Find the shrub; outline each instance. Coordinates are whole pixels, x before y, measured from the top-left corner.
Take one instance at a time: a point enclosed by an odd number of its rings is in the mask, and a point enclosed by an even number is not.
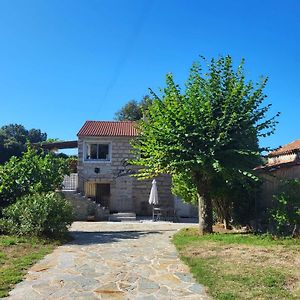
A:
[[[65,174],[69,174],[69,169],[67,161],[64,159],[56,157],[53,153],[46,154],[38,150],[28,146],[27,151],[23,153],[21,158],[12,157],[11,159],[2,166],[0,166],[0,207],[4,207],[14,202],[19,198],[25,195],[37,193],[41,193],[53,191],[61,186]]]
[[[60,237],[66,234],[69,225],[71,225],[73,217],[73,213],[71,204],[61,196],[53,192],[48,193],[34,194],[32,195],[24,196],[15,203],[4,209],[3,210],[3,216],[1,223],[2,231],[9,234],[39,236]]]
[[[275,225],[275,233],[281,235],[293,235],[299,234],[297,226],[300,224],[300,179],[294,179],[292,180],[288,180],[283,183],[278,194],[273,196],[273,200],[274,206],[270,211],[270,215],[271,219]]]

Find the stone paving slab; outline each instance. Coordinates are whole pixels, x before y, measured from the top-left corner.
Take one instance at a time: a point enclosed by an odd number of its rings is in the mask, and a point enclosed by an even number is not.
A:
[[[171,244],[170,239],[175,232],[182,227],[193,226],[189,224],[176,224],[164,222],[125,223],[99,222],[94,223],[82,222],[74,222],[71,229],[74,239],[71,243],[60,246],[30,269],[24,281],[18,284],[7,299],[23,300],[56,299],[113,299],[117,300],[136,299],[146,300],[165,299],[209,299],[202,285],[197,284],[189,272],[187,266],[182,263],[177,255],[175,247]]]

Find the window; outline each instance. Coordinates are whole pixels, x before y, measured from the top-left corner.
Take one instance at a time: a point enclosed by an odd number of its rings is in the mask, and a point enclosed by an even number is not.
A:
[[[88,143],[86,145],[85,160],[95,160],[110,161],[110,145],[108,144],[89,143]]]

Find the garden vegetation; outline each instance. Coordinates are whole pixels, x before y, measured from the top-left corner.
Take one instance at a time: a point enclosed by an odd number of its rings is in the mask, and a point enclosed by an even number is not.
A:
[[[66,233],[68,227],[72,221],[72,211],[71,204],[65,200],[62,196],[55,193],[56,189],[60,188],[65,174],[69,173],[69,166],[67,160],[57,157],[52,153],[45,153],[41,150],[28,146],[21,158],[13,157],[3,165],[0,165],[0,207],[2,207],[0,223],[0,232],[7,234],[34,236],[59,237]]]
[[[2,218],[0,221],[0,226],[3,233],[21,236],[23,235],[30,236],[36,236],[54,238],[62,238],[66,235],[68,228],[71,224],[73,219],[72,216],[72,206],[60,194],[53,192],[46,193],[40,193],[24,196],[18,199],[16,203],[10,205],[2,211]]]
[[[172,175],[174,188],[178,195],[188,201],[198,202],[199,208],[199,230],[201,234],[211,233],[213,222],[213,206],[218,207],[219,212],[228,224],[228,208],[235,206],[232,199],[237,186],[251,195],[255,192],[255,183],[258,179],[253,170],[259,163],[262,151],[267,149],[261,149],[258,145],[258,139],[273,134],[277,122],[275,116],[271,118],[266,117],[271,104],[264,104],[266,96],[264,91],[267,81],[267,77],[256,83],[246,80],[243,60],[238,67],[234,68],[231,57],[227,56],[213,59],[203,66],[199,63],[193,64],[185,89],[180,88],[175,82],[171,73],[166,76],[166,85],[160,96],[152,92],[153,102],[144,112],[144,117],[138,124],[140,136],[132,142],[137,157],[131,163],[140,167],[137,177],[141,179],[154,177],[160,174],[165,173]]]
[[[0,165],[0,229],[0,233],[33,236],[60,237],[67,232],[67,228],[71,224],[73,215],[71,204],[55,192],[55,190],[61,188],[64,176],[69,173],[69,165],[67,160],[59,157],[52,153],[45,153],[40,149],[34,148],[28,145],[26,150],[20,158],[12,157],[4,165]]]
[[[64,175],[69,173],[69,167],[68,160],[58,157],[52,153],[46,153],[40,149],[34,148],[28,145],[27,148],[20,157],[12,156],[7,162],[0,166],[0,297],[8,296],[8,292],[17,282],[21,281],[28,268],[45,255],[51,252],[55,246],[59,244],[67,238],[67,231],[72,222],[73,216],[71,204],[55,191],[61,187]]]

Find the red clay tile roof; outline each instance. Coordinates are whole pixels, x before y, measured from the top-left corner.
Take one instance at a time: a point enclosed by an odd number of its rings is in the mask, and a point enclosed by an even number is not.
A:
[[[281,155],[290,154],[295,152],[300,151],[300,139],[299,139],[297,140],[296,140],[275,150],[268,154],[269,157],[272,157]]]
[[[135,126],[136,123],[132,121],[86,121],[85,123],[78,133],[77,136],[118,136],[126,136],[131,137],[138,136],[138,132]]]

